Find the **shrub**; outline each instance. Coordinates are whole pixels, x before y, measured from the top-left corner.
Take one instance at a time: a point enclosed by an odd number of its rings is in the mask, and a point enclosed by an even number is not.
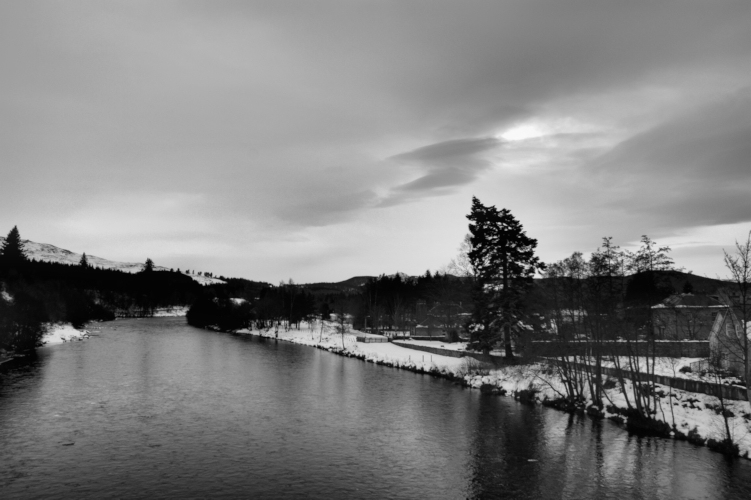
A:
[[[739,456],[739,446],[730,439],[727,438],[720,441],[713,439],[709,439],[707,442],[707,446],[714,451],[722,453],[728,456]]]
[[[699,435],[698,431],[696,427],[688,431],[687,440],[692,443],[700,446],[705,445],[706,439]]]

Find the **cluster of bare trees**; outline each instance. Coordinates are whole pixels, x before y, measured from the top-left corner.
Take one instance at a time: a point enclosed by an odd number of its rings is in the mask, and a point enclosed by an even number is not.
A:
[[[668,247],[659,247],[645,235],[637,252],[623,251],[608,238],[604,238],[601,246],[587,261],[579,251],[566,259],[548,266],[543,287],[547,302],[540,325],[553,334],[554,349],[548,349],[548,358],[563,380],[565,389],[564,399],[573,404],[583,404],[589,393],[596,408],[601,411],[608,396],[604,388],[603,359],[611,360],[620,374],[629,371],[630,384],[622,374],[617,380],[631,414],[648,418],[655,413],[659,404],[655,391],[654,383],[640,374],[655,374],[656,354],[652,306],[671,293],[670,285],[662,282],[660,271],[672,270],[673,266]]]
[[[718,345],[731,363],[742,367],[742,371],[746,384],[747,398],[751,405],[751,357],[749,337],[750,332],[749,323],[751,319],[751,296],[751,235],[750,231],[744,243],[736,241],[734,253],[724,252],[724,262],[730,273],[731,289],[736,293],[723,295],[723,301],[726,306],[725,322],[719,326],[717,339]],[[717,359],[714,365],[721,364],[723,360]]]
[[[534,343],[564,384],[560,399],[565,405],[583,407],[589,397],[598,411],[613,403],[605,390],[607,386],[619,388],[627,407],[624,413],[629,416],[629,422],[657,429],[654,414],[661,412],[663,422],[672,421],[675,430],[672,387],[668,388],[668,405],[663,406],[662,399],[667,395],[655,385],[656,366],[660,361],[673,367],[673,377],[677,375],[678,359],[658,352],[655,332],[661,329],[653,307],[674,292],[664,271],[674,270],[669,247],[659,247],[645,235],[637,252],[623,251],[608,238],[604,239],[601,247],[587,259],[580,253],[548,266],[542,288],[546,303],[540,310],[539,332],[544,332],[548,341]],[[725,264],[730,273],[733,293],[720,295],[726,306],[721,329],[705,366],[718,383],[726,374],[722,368],[730,356],[737,367],[741,366],[746,382],[751,378],[749,348],[749,297],[751,278],[751,232],[744,243],[737,243],[734,253],[725,252]],[[718,398],[717,412],[723,417],[726,438],[722,445],[732,446],[733,442],[728,417],[731,413],[719,388],[714,395]],[[697,329],[697,320],[683,322],[682,328]],[[680,337],[697,338],[697,331],[680,332]],[[605,375],[602,364],[606,361],[615,368]],[[705,336],[712,325],[702,324]],[[751,395],[747,382],[747,396]],[[715,323],[712,333],[718,329]]]

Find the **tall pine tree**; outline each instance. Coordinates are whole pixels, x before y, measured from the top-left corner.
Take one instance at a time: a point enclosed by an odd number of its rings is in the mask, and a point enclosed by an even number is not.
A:
[[[508,209],[499,210],[494,206],[486,207],[474,196],[471,211],[467,218],[471,221],[469,226],[471,249],[469,259],[476,276],[474,298],[475,305],[472,338],[484,352],[489,352],[495,342],[503,336],[506,358],[514,358],[511,341],[513,331],[517,329],[524,316],[524,299],[536,271],[544,269],[544,265],[535,254],[537,240],[527,236],[521,224]]]
[[[149,258],[148,257],[143,267],[142,272],[150,272],[154,271],[154,262]]]
[[[5,265],[11,266],[15,266],[26,261],[27,257],[24,248],[17,226],[15,226],[8,234],[0,250],[0,257]]]

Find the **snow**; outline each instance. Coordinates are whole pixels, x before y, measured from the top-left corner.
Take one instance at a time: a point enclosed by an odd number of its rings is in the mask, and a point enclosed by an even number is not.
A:
[[[456,342],[452,343],[436,341],[406,339],[404,340],[399,340],[400,343],[405,344],[410,344],[427,347],[444,349],[454,351],[466,351],[468,343],[464,342]]]
[[[671,388],[656,383],[657,390],[666,394],[661,398],[655,418],[679,429],[682,433],[687,434],[693,429],[703,438],[721,441],[726,437],[723,419],[712,407],[719,405],[719,399],[713,396],[683,391],[673,388],[671,397]],[[536,395],[540,400],[560,398],[565,392],[564,384],[553,368],[539,364],[505,367],[499,370],[479,370],[476,374],[465,375],[465,380],[471,387],[478,388],[485,383],[502,389],[509,394],[532,388],[540,392]],[[747,454],[751,458],[751,421],[743,417],[749,414],[749,402],[725,400],[726,407],[732,411],[735,416],[728,418],[732,438],[739,446],[741,456]],[[626,400],[619,387],[605,391],[607,395],[604,401],[606,405],[612,404],[623,409],[627,408]],[[626,390],[633,403],[631,382],[626,379]],[[605,410],[605,418],[615,415]]]
[[[238,333],[257,335],[330,350],[347,355],[361,357],[367,361],[382,363],[401,368],[406,368],[427,372],[436,371],[449,375],[457,376],[465,370],[467,364],[475,362],[466,358],[457,358],[432,354],[398,346],[390,342],[376,343],[357,342],[357,335],[366,336],[363,332],[351,330],[344,335],[344,348],[342,344],[342,335],[336,332],[335,323],[325,321],[321,332],[321,321],[311,323],[302,322],[300,330],[279,328],[278,332],[273,328],[267,330],[247,329],[239,330]]]
[[[23,240],[24,249],[29,259],[35,259],[39,261],[52,262],[73,265],[78,265],[81,259],[82,255],[50,244],[38,243],[28,240]],[[95,256],[87,254],[87,261],[91,266],[106,269],[114,269],[129,273],[136,273],[142,271],[143,267],[143,263],[131,263],[112,261]],[[187,274],[193,279],[203,285],[224,283],[224,281],[216,278],[194,274]],[[155,266],[154,271],[168,271],[169,268],[161,266]],[[0,237],[0,246],[5,241],[5,237]]]
[[[157,308],[154,310],[153,317],[182,317],[186,316],[190,306],[174,306],[173,307],[161,308]]]
[[[701,361],[706,361],[706,358],[696,358],[684,357],[680,358],[662,357],[655,357],[654,374],[663,376],[693,380],[711,383],[718,383],[712,374],[703,373],[695,371],[689,372],[681,372],[680,370],[685,367],[691,367],[692,364]],[[623,370],[631,370],[628,356],[621,356],[610,359],[606,358],[602,360],[602,366],[612,368],[616,367],[615,359]],[[639,372],[646,373],[652,373],[653,368],[651,358],[649,358],[649,365],[647,365],[647,357],[635,357],[634,359],[638,360],[638,365],[634,364],[634,368],[639,367]],[[589,360],[585,357],[570,357],[568,361],[577,362],[586,362]],[[737,380],[733,376],[726,381]],[[589,359],[590,364],[594,364],[594,359]]]
[[[46,326],[46,330],[42,337],[42,342],[47,345],[61,344],[61,343],[69,341],[79,341],[89,337],[89,332],[86,330],[78,330],[68,323],[54,323]]]
[[[467,350],[468,342],[456,342],[450,343],[443,341],[420,340],[410,339],[401,339],[395,342],[402,344],[409,344],[440,349],[444,349],[452,351],[464,352]],[[498,350],[494,350],[489,353],[492,355],[502,356],[504,355],[503,351]]]

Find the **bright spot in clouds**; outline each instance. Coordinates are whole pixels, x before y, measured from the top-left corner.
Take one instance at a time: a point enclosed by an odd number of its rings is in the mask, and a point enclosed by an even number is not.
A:
[[[598,0],[558,0],[554,2],[470,2],[413,0],[406,9],[402,2],[85,2],[24,1],[0,3],[0,236],[17,224],[23,237],[114,260],[141,262],[151,257],[157,264],[267,281],[333,281],[399,271],[414,275],[441,268],[454,256],[467,228],[471,198],[512,211],[539,245],[540,258],[548,263],[596,248],[604,235],[631,249],[643,234],[675,248],[675,262],[700,274],[723,275],[722,252],[751,229],[751,78],[747,69],[751,43],[747,0],[628,2],[616,7]]]
[[[513,127],[499,134],[497,137],[510,142],[525,140],[540,137],[548,134],[548,131],[538,124],[527,123]]]

